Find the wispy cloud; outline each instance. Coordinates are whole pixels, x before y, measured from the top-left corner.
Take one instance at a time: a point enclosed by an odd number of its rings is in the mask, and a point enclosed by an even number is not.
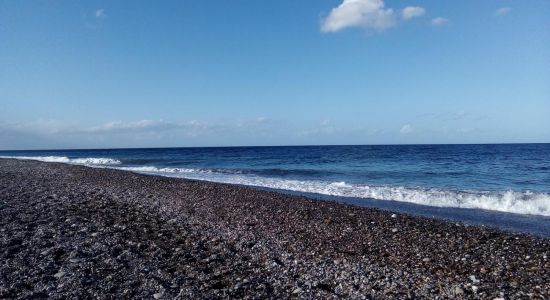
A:
[[[409,134],[413,132],[414,130],[414,129],[411,124],[406,124],[401,127],[400,132],[402,134]]]
[[[82,126],[75,123],[57,120],[41,120],[25,123],[0,123],[0,129],[4,131],[13,131],[44,135],[114,135],[148,133],[162,133],[172,131],[177,131],[184,135],[195,136],[214,133],[242,131],[245,130],[254,130],[272,123],[272,120],[264,117],[259,117],[254,119],[225,121],[226,122],[209,122],[194,120],[178,122],[172,122],[161,120],[149,120],[147,119],[135,121],[114,121],[92,126]]]
[[[105,13],[105,9],[101,8],[102,9],[97,9],[94,14],[96,18],[106,18],[107,16],[106,11]]]
[[[451,111],[435,113],[426,113],[418,115],[419,118],[426,118],[433,119],[446,122],[451,121],[462,121],[460,120],[469,121],[480,121],[489,118],[489,116],[485,114],[481,114],[463,110],[459,110],[457,111]]]
[[[425,9],[421,7],[415,6],[408,6],[410,7],[405,7],[402,11],[402,17],[404,20],[408,20],[413,18],[423,16],[425,13]]]
[[[509,7],[502,7],[497,9],[496,9],[494,13],[495,16],[503,16],[509,14],[511,12],[511,8]]]
[[[342,137],[346,137],[353,136],[359,139],[362,137],[371,136],[377,135],[382,133],[383,131],[379,129],[368,128],[362,127],[351,128],[347,128],[339,126],[329,119],[324,119],[319,123],[304,130],[297,131],[297,136],[300,137],[313,138],[317,138],[331,136],[334,138]]]
[[[433,19],[432,18],[431,24],[434,26],[440,26],[445,24],[449,22],[449,20],[445,18],[441,17],[437,17]]]
[[[114,121],[103,124],[96,126],[86,128],[82,128],[76,132],[93,133],[119,133],[132,132],[155,131],[160,131],[169,130],[181,127],[183,127],[183,124],[178,124],[164,121],[160,120],[141,120],[137,121],[129,122],[118,121]]]
[[[339,131],[339,129],[335,127],[332,123],[330,119],[326,119],[321,121],[318,125],[308,129],[298,132],[299,137],[300,136],[304,136],[323,135],[332,134],[338,131]]]
[[[40,119],[33,121],[29,122],[9,123],[0,123],[0,128],[4,131],[10,131],[23,133],[24,132],[36,134],[47,135],[62,133],[72,131],[77,127],[74,123],[57,120]]]
[[[237,119],[212,122],[194,120],[184,121],[176,121],[152,120],[146,119],[134,121],[113,121],[91,126],[86,126],[77,123],[58,120],[40,120],[24,123],[0,123],[0,149],[59,147],[74,147],[74,145],[85,145],[89,147],[106,146],[126,146],[144,142],[139,145],[150,145],[156,143],[160,145],[183,145],[191,141],[199,139],[203,141],[212,140],[224,140],[231,143],[228,137],[240,138],[245,137],[267,137],[278,132],[276,121],[263,117],[248,119]]]

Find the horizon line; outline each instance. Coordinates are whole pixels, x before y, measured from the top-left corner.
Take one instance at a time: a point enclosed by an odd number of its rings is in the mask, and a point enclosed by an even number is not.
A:
[[[503,145],[536,144],[550,144],[550,142],[503,142],[501,143],[497,142],[493,143],[489,142],[490,143],[414,143],[392,144],[313,144],[291,145],[247,145],[215,146],[180,146],[158,147],[124,147],[102,148],[61,148],[39,149],[0,149],[1,152],[18,151],[75,151],[98,150],[116,150],[149,149],[173,149],[196,148],[251,148],[274,147],[322,147],[331,146],[335,147],[356,146],[433,146],[456,145]]]

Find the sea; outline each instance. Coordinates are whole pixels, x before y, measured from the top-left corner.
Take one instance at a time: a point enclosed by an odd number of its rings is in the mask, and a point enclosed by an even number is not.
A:
[[[0,157],[63,163],[102,168],[111,168],[146,174],[241,185],[293,194],[302,195],[324,201],[332,201],[454,221],[469,225],[479,225],[546,236],[550,236],[550,144],[470,144],[466,145],[382,145],[229,147],[61,150],[0,151]]]

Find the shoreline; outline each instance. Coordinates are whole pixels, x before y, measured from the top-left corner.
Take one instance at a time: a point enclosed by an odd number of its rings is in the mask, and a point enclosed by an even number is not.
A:
[[[49,297],[90,297],[219,298],[360,298],[364,296],[378,298],[432,298],[436,296],[462,298],[497,298],[550,297],[550,239],[489,228],[456,224],[452,222],[326,201],[233,185],[133,173],[119,170],[40,162],[0,159],[0,220],[2,245],[0,275],[0,298]]]
[[[286,195],[302,197],[319,201],[325,201],[348,205],[377,209],[394,213],[404,214],[416,217],[439,220],[447,222],[458,222],[466,226],[472,226],[503,231],[511,233],[532,235],[544,238],[550,238],[550,217],[538,215],[519,214],[506,212],[473,208],[446,207],[434,206],[398,201],[328,195],[315,193],[301,192],[255,186],[228,184],[242,187],[256,189],[262,191],[281,193]]]

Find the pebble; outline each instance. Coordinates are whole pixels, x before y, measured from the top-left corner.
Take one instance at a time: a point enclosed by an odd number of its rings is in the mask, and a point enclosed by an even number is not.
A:
[[[9,236],[0,232],[0,274],[10,274],[3,283],[20,298],[31,299],[37,286],[52,298],[85,298],[85,294],[95,298],[213,299],[228,298],[285,299],[291,298],[323,299],[332,297],[346,299],[399,299],[408,297],[422,299],[476,298],[487,299],[499,297],[544,299],[548,294],[546,256],[550,245],[547,239],[472,226],[456,226],[445,221],[409,216],[402,218],[393,213],[314,200],[235,186],[133,174],[123,171],[0,159],[0,202],[0,227],[7,228]],[[44,198],[41,194],[44,187],[58,192],[63,202]],[[72,224],[81,229],[87,228],[88,233],[78,235]],[[6,297],[6,290],[0,287],[0,298]],[[407,234],[393,234],[406,228]],[[252,219],[255,226],[247,226]],[[278,267],[264,269],[265,265]]]
[[[55,277],[59,279],[59,278],[63,277],[66,273],[66,272],[60,270],[60,271],[53,275]]]

